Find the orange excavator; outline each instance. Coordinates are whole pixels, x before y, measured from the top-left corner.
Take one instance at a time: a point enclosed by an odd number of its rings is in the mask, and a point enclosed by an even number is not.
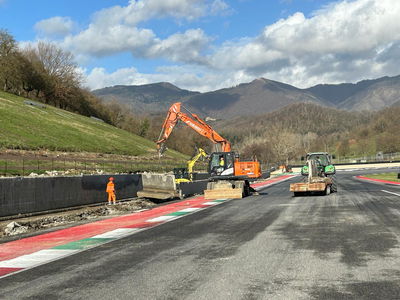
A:
[[[223,137],[197,115],[185,109],[186,112],[181,111],[184,107],[178,102],[171,105],[161,131],[157,144],[160,157],[166,149],[165,144],[177,123],[181,121],[201,135],[207,138],[213,142],[217,151],[211,153],[209,162],[208,171],[210,175],[210,181],[207,186],[207,190],[204,191],[206,199],[231,198],[241,198],[250,194],[251,190],[249,180],[253,180],[262,177],[260,164],[257,160],[249,161],[241,161],[238,154],[232,151],[230,142]]]
[[[171,105],[169,109],[160,134],[159,139],[156,143],[159,150],[160,156],[165,150],[165,143],[169,137],[179,120],[183,122],[198,133],[203,136],[209,139],[220,148],[219,151],[226,152],[231,152],[231,144],[214,130],[204,121],[195,114],[190,112],[186,108],[187,113],[181,111],[181,108],[185,108],[178,102]]]

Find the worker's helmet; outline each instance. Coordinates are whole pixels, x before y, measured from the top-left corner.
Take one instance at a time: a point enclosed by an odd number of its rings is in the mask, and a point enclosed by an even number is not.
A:
[[[110,177],[109,180],[112,181],[115,179],[112,177]]]

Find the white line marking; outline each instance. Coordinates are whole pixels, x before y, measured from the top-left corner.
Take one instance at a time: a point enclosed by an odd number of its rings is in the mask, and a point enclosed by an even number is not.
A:
[[[41,250],[30,254],[17,257],[9,260],[1,261],[0,263],[0,267],[23,268],[29,268],[47,262],[67,256],[79,251],[80,250],[56,250],[48,249],[46,250]]]
[[[209,205],[209,206],[218,204],[221,202],[213,202],[212,201],[208,202],[202,203],[202,205]]]
[[[184,209],[177,212],[189,212],[187,213],[192,212],[199,210],[201,209],[199,208],[188,208]]]
[[[381,191],[391,194],[398,196],[400,196],[400,194],[388,191],[384,190],[381,190]]]
[[[147,220],[146,222],[158,222],[167,221],[177,218],[177,216],[172,216],[164,215],[166,216],[162,216]]]
[[[92,238],[121,238],[127,236],[128,236],[139,230],[139,228],[120,228],[113,230],[102,234],[91,237]]]

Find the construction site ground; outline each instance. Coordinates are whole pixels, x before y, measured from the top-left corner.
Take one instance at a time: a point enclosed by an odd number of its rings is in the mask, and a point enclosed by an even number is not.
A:
[[[0,218],[0,243],[2,243],[42,233],[86,223],[107,218],[131,213],[154,207],[159,205],[149,200],[142,198],[134,198],[123,201],[117,202],[116,205],[108,205],[107,203],[76,208],[55,212],[43,213],[39,215],[27,216],[15,216],[8,218]]]

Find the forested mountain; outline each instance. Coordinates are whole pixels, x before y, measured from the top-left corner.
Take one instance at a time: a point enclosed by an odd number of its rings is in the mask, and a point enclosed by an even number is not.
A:
[[[107,87],[102,89],[94,90],[93,93],[106,101],[116,100],[127,105],[136,113],[153,113],[167,111],[170,105],[175,102],[183,101],[191,96],[199,94],[199,93],[181,89],[167,82],[150,84],[126,86],[127,85],[118,85],[111,87]]]
[[[184,104],[196,112],[215,118],[226,119],[238,116],[248,116],[256,114],[274,111],[292,103],[307,102],[329,105],[330,104],[310,94],[290,85],[261,78],[248,83],[244,83],[232,88],[222,89],[217,91],[199,94],[191,97]]]
[[[398,119],[400,112],[400,106],[394,106],[375,112],[360,112],[339,110],[309,103],[296,103],[285,107],[277,111],[247,118],[239,117],[231,120],[219,121],[215,125],[229,140],[233,141],[240,151],[247,157],[255,155],[262,161],[276,161],[285,162],[299,157],[310,151],[327,151],[336,154],[341,157],[351,157],[374,156],[379,152],[388,153],[400,152],[400,123]]]
[[[95,94],[108,101],[115,99],[132,107],[134,111],[153,113],[166,111],[171,103],[179,101],[191,110],[203,116],[221,119],[227,119],[239,116],[247,116],[271,112],[293,103],[313,103],[345,110],[362,111],[376,111],[392,105],[400,100],[400,76],[394,77],[384,77],[372,80],[364,80],[357,83],[327,84],[321,84],[305,89],[300,89],[287,84],[262,78],[256,79],[249,83],[242,83],[237,86],[204,93],[192,92],[180,89],[170,83],[159,83],[140,86],[115,86],[94,91]]]
[[[367,114],[358,112],[349,112],[310,103],[295,103],[270,113],[248,117],[239,117],[229,120],[217,122],[218,127],[228,132],[248,131],[250,127],[254,135],[261,135],[270,128],[276,125],[280,126],[295,133],[304,134],[311,132],[321,135],[331,134],[337,132],[343,132],[369,121],[371,114]]]
[[[340,104],[343,109],[358,111],[375,111],[383,109],[387,107],[391,106],[400,100],[400,76],[395,77],[386,77],[378,80],[366,88],[361,90],[352,96],[348,98]]]

